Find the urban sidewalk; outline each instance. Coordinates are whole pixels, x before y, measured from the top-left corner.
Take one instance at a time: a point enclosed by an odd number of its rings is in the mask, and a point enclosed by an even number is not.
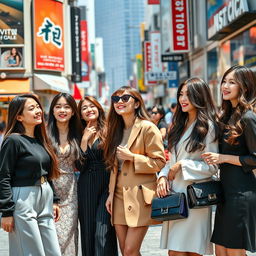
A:
[[[147,233],[142,245],[141,252],[142,256],[167,256],[167,250],[160,249],[159,247],[161,231],[161,225],[156,225],[158,226],[154,226],[150,227],[148,232]],[[0,229],[0,255],[3,256],[9,256],[8,251],[8,238],[7,233]],[[248,256],[253,256],[253,254],[251,253],[247,253]],[[81,256],[81,253],[79,253],[79,256]]]

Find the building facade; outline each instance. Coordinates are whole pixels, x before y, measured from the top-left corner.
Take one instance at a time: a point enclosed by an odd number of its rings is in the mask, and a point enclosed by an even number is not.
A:
[[[104,64],[106,76],[106,81],[110,88],[110,92],[112,92],[121,86],[127,85],[129,79],[132,74],[132,62],[134,62],[134,56],[139,53],[141,48],[139,31],[140,31],[139,25],[144,19],[144,0],[95,0],[95,19],[96,37],[100,37],[103,38],[104,56]]]

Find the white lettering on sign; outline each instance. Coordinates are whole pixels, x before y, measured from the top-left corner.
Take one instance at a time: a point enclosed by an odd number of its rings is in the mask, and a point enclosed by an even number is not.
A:
[[[146,74],[148,81],[152,81],[167,80],[176,80],[177,78],[177,72],[175,71],[169,71],[165,72],[147,72]]]
[[[188,9],[187,0],[172,0],[171,3],[171,7],[172,27],[172,47],[171,52],[185,52],[189,51],[189,42],[188,17],[188,13],[187,15]]]
[[[247,0],[230,0],[230,1],[227,6],[223,7],[215,16],[214,14],[214,25],[216,32],[220,31],[221,29],[225,27],[241,15],[249,10],[248,7]]]

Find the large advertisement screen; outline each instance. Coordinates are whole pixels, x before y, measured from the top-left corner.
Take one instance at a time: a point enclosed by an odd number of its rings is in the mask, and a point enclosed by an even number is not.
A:
[[[63,3],[53,0],[34,0],[34,45],[35,65],[35,69],[44,70],[60,71],[64,71],[64,39],[63,8]]]
[[[23,13],[23,0],[0,0],[0,44],[5,44],[3,45],[10,44],[24,44],[24,34]]]

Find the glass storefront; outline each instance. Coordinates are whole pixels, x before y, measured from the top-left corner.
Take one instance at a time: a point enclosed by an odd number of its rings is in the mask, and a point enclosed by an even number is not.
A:
[[[238,35],[234,37],[230,40],[221,45],[222,66],[225,70],[225,66],[232,66],[237,64],[242,65],[246,65],[244,66],[251,67],[256,66],[256,25],[252,26],[252,27]]]

